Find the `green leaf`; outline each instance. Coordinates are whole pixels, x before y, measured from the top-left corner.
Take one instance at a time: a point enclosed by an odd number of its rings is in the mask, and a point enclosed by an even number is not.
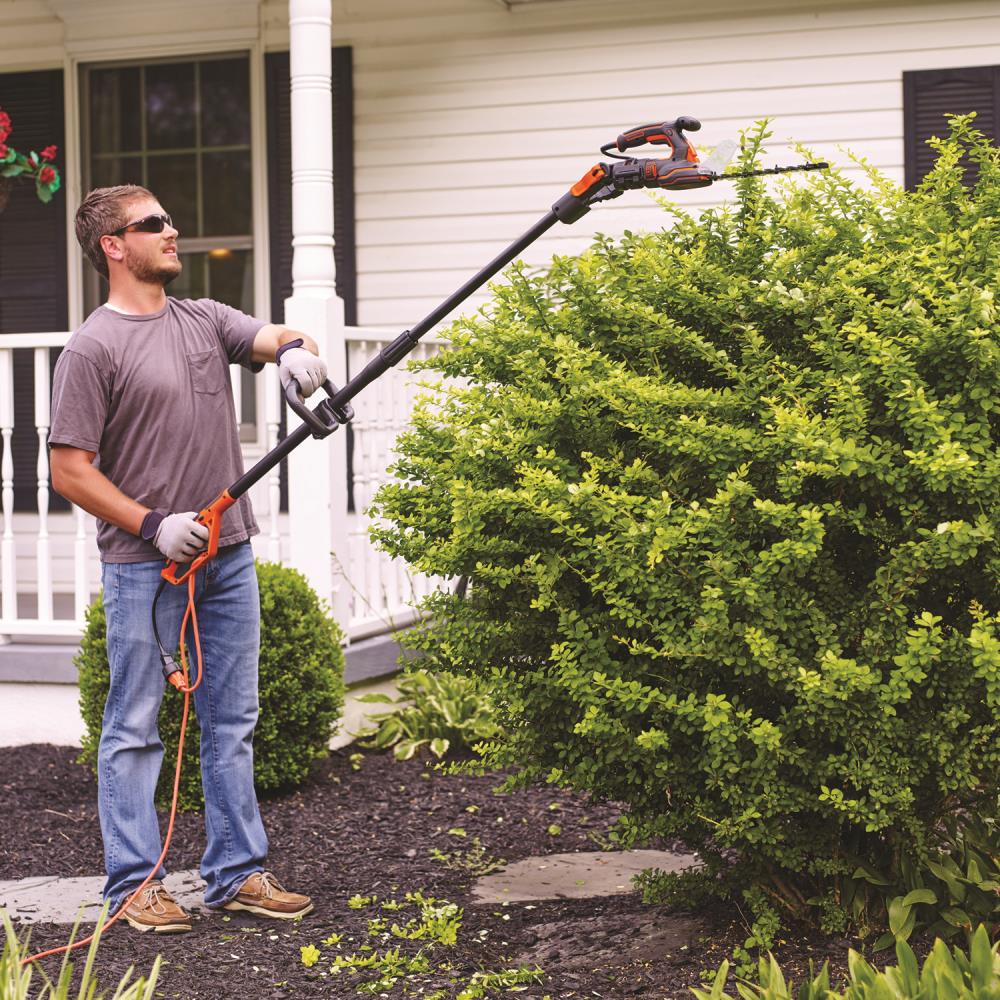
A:
[[[940,909],[939,913],[940,917],[948,923],[959,928],[971,928],[972,924],[970,917],[964,910],[956,907],[948,907]]]
[[[879,886],[886,886],[890,884],[888,881],[872,869],[866,866],[859,866],[854,872],[852,877],[856,879],[862,879],[871,884]]]
[[[888,906],[889,930],[896,937],[904,936],[902,933],[911,914],[912,910],[910,905],[905,902],[903,897],[899,896],[890,899]]]
[[[984,990],[990,987],[997,988],[997,982],[994,970],[994,955],[985,926],[980,924],[973,933],[970,949],[970,962],[974,989]]]
[[[913,951],[905,940],[898,940],[896,944],[896,952],[900,976],[903,987],[904,996],[916,997],[919,992],[919,967]]]
[[[877,938],[872,947],[874,951],[880,951],[888,948],[892,946],[896,943],[896,936],[891,933],[886,933]]]
[[[412,758],[420,747],[426,743],[426,740],[404,740],[397,744],[394,750],[394,755],[397,760],[402,761],[408,760]]]
[[[911,890],[903,899],[901,904],[908,907],[919,903],[932,905],[937,903],[937,896],[932,890],[924,888]]]
[[[375,748],[382,749],[386,749],[400,738],[402,734],[402,728],[398,720],[390,719],[384,722],[379,728],[371,741]]]

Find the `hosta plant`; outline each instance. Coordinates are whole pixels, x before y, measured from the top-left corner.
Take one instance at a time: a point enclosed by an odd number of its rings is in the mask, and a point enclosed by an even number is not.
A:
[[[359,698],[359,702],[393,705],[388,711],[372,714],[367,717],[370,724],[354,735],[364,738],[363,746],[384,749],[391,747],[397,760],[407,760],[423,749],[441,759],[449,750],[470,749],[482,741],[493,739],[498,733],[491,700],[476,679],[444,672],[434,673],[423,670],[415,670],[400,677],[397,683],[398,696],[394,698],[386,694],[370,693]]]

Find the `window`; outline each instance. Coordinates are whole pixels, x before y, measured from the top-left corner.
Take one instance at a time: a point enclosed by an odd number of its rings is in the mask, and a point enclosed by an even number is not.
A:
[[[915,186],[930,169],[934,161],[934,152],[925,142],[933,135],[944,136],[947,132],[946,114],[961,114],[977,111],[976,127],[996,141],[1000,132],[1000,66],[907,72],[903,73],[905,183],[908,188]],[[966,170],[970,180],[975,176],[971,167]]]
[[[168,288],[169,294],[182,298],[210,297],[254,314],[254,280],[249,57],[242,54],[185,60],[91,66],[83,71],[84,139],[84,190],[124,183],[140,184],[153,192],[172,217],[180,233],[179,245],[185,270]],[[256,410],[253,374],[243,371],[241,438],[252,439],[256,436]],[[106,298],[107,287],[87,265],[84,285],[87,314]]]

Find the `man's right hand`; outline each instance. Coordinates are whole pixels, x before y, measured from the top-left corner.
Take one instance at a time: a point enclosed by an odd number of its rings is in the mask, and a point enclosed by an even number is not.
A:
[[[207,547],[209,530],[207,526],[196,521],[197,512],[171,513],[163,519],[153,539],[154,546],[169,560],[179,563],[187,563]]]

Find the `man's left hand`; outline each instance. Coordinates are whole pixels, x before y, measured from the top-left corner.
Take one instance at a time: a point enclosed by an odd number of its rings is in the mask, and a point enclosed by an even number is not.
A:
[[[278,361],[280,378],[283,388],[287,390],[290,380],[294,379],[298,385],[303,398],[309,398],[327,379],[327,365],[323,360],[303,347],[292,347],[282,351]]]

